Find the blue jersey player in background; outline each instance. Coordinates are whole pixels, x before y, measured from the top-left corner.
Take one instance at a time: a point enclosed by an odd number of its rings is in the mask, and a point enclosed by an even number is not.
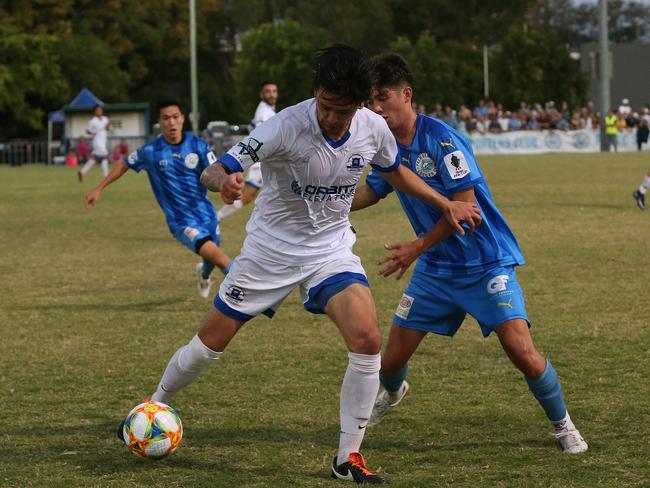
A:
[[[465,137],[441,121],[414,113],[411,108],[412,94],[412,76],[404,59],[395,54],[381,54],[370,61],[373,85],[368,107],[384,117],[397,141],[400,160],[438,192],[453,200],[476,202],[482,213],[482,224],[463,236],[455,234],[436,209],[395,189],[377,172],[371,172],[364,186],[358,187],[351,210],[358,210],[376,203],[394,190],[418,237],[415,241],[385,245],[393,253],[379,261],[385,265],[379,272],[385,277],[394,273],[401,277],[413,261],[417,259],[413,275],[398,305],[382,361],[380,377],[384,390],[377,397],[369,425],[379,423],[388,411],[400,402],[409,388],[406,379],[409,359],[428,332],[453,337],[468,312],[477,320],[485,337],[495,331],[509,359],[524,374],[530,389],[554,427],[554,434],[564,452],[573,454],[586,451],[588,447],[569,416],[558,379],[551,363],[536,350],[531,335],[522,290],[516,278],[515,267],[525,262],[515,237],[492,200],[489,190],[469,143]]]
[[[180,103],[175,100],[166,100],[159,104],[158,117],[162,135],[130,154],[126,160],[119,162],[110,174],[103,179],[95,189],[86,195],[85,204],[87,208],[94,206],[98,200],[103,189],[118,179],[130,169],[139,172],[146,169],[155,198],[165,215],[169,229],[173,236],[185,246],[203,258],[196,266],[199,295],[208,299],[211,284],[210,275],[215,266],[226,273],[230,265],[229,257],[220,249],[220,238],[217,213],[212,203],[207,196],[207,190],[200,184],[200,176],[203,170],[216,161],[216,157],[206,142],[187,132],[183,132],[184,115]]]

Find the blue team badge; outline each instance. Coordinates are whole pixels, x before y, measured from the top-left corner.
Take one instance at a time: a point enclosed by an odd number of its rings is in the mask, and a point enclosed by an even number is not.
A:
[[[349,159],[346,168],[351,171],[360,172],[364,167],[364,157],[358,154],[353,154]]]
[[[417,174],[423,177],[428,178],[435,176],[437,173],[437,169],[434,162],[427,153],[421,153],[418,157],[415,164],[415,169]]]
[[[199,160],[199,156],[195,153],[190,153],[186,155],[184,162],[187,168],[190,169],[194,169],[197,167]]]

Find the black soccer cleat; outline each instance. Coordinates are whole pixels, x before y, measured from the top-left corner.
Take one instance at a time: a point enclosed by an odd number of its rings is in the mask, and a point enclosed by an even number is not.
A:
[[[387,484],[388,481],[369,470],[366,466],[363,456],[359,453],[351,453],[348,458],[348,461],[340,465],[337,465],[337,456],[333,459],[331,476],[335,479],[342,480],[353,481],[358,484]]]
[[[122,420],[119,425],[116,432],[117,436],[122,442],[126,443],[125,439],[124,438],[123,430],[125,422],[125,420]]]
[[[641,210],[645,210],[645,195],[640,192],[637,189],[633,194],[633,196],[636,201],[637,205]]]

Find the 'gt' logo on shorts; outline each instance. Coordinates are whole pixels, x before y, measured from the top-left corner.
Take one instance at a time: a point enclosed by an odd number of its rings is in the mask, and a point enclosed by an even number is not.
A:
[[[487,289],[488,293],[493,294],[503,291],[507,289],[507,284],[509,280],[509,275],[498,275],[490,280],[487,285]]]
[[[235,286],[231,286],[227,292],[225,294],[227,298],[235,302],[240,303],[242,302],[245,294],[243,290],[240,288]]]

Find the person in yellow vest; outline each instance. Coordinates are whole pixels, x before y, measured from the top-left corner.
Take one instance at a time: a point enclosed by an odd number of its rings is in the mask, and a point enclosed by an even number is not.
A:
[[[607,115],[605,118],[605,128],[606,146],[609,151],[617,151],[617,142],[618,126],[617,128],[618,119],[617,115],[611,110],[609,110]]]

